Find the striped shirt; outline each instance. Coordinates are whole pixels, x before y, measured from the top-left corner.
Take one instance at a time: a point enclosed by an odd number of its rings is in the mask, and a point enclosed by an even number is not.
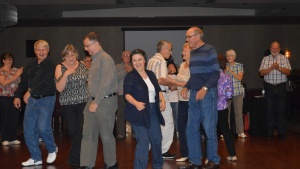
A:
[[[220,74],[220,69],[216,51],[214,47],[213,46],[208,44],[205,44],[200,47],[196,49],[191,51],[189,69],[190,67],[190,78],[185,86],[187,89],[198,90],[199,90],[204,86],[208,88],[212,88],[217,87],[218,81]]]
[[[167,67],[167,63],[166,61],[160,53],[156,53],[148,62],[147,67],[148,70],[153,71],[156,76],[157,80],[158,79],[162,77],[167,77],[168,72]],[[160,85],[162,91],[166,91],[168,88],[168,86],[166,86]]]
[[[226,73],[229,74],[231,76],[233,89],[233,96],[237,96],[242,94],[244,93],[244,89],[242,83],[241,85],[241,81],[237,79],[232,75],[228,72]],[[243,68],[243,64],[235,62],[233,66],[231,66],[228,62],[227,65],[235,74],[243,73],[244,72]]]
[[[273,63],[277,62],[279,66],[279,67],[284,68],[291,69],[291,67],[288,58],[283,55],[280,54],[275,57],[272,57],[272,55],[266,56],[263,59],[261,63],[260,69],[259,70],[269,69]],[[282,83],[287,81],[287,76],[279,71],[274,69],[268,74],[264,76],[265,83],[266,82],[270,84],[274,84],[274,85]]]

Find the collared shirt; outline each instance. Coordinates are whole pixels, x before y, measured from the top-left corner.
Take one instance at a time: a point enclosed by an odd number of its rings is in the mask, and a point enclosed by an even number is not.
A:
[[[155,74],[157,79],[164,77],[167,77],[168,72],[167,67],[167,63],[166,61],[160,53],[156,53],[148,62],[147,69],[153,71]],[[168,86],[166,86],[160,85],[162,91],[166,91],[168,88]]]
[[[261,63],[261,65],[259,70],[268,69],[270,68],[273,63],[277,62],[279,66],[279,67],[284,68],[291,69],[291,67],[288,59],[284,55],[280,54],[275,57],[271,56],[273,55],[265,56],[263,59]],[[279,71],[274,69],[268,74],[264,76],[265,83],[266,82],[270,84],[274,84],[274,85],[282,83],[287,81],[287,76]]]
[[[43,96],[50,95],[54,95],[56,91],[56,88],[54,80],[54,76],[56,64],[47,56],[48,57],[39,64],[38,63],[37,58],[32,62],[30,63],[24,68],[23,73],[21,77],[21,81],[17,90],[14,95],[18,98],[20,98],[23,96],[24,92],[28,90],[29,88],[31,89],[30,93],[32,94],[30,95],[38,95]]]
[[[124,79],[127,73],[124,68],[124,66],[125,66],[123,62],[122,63],[116,64],[117,75],[118,79],[118,95],[123,95],[123,87]]]
[[[92,63],[89,71],[88,80],[88,91],[90,96],[95,98],[93,102],[97,104],[98,104],[102,101],[105,96],[118,92],[118,84],[117,73],[116,69],[115,64],[111,56],[108,54],[102,49],[95,54],[91,56],[92,58]]]
[[[243,94],[244,92],[244,90],[243,85],[242,85],[240,80],[236,79],[233,75],[228,72],[225,72],[231,76],[233,87],[233,96],[237,96]],[[227,65],[235,74],[244,73],[243,66],[243,64],[235,62],[234,61],[234,65],[232,67],[228,62]]]

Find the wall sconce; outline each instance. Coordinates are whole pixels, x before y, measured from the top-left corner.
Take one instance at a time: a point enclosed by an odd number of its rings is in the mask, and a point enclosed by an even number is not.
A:
[[[289,50],[285,50],[285,56],[288,58],[290,58],[290,51]]]

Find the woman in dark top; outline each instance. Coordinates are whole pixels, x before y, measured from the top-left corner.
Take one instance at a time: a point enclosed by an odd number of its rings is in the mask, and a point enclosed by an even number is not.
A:
[[[71,146],[68,159],[68,163],[74,168],[78,168],[80,165],[80,154],[82,134],[83,122],[83,110],[86,104],[88,97],[86,83],[87,79],[86,68],[84,63],[78,61],[78,53],[74,46],[68,43],[61,53],[62,57],[62,63],[57,65],[55,72],[56,84],[56,88],[60,93],[59,97],[59,101],[61,105],[61,111],[67,126],[68,131],[71,138]]]
[[[131,52],[130,57],[132,63],[134,68],[133,71],[129,72],[126,76],[124,80],[124,96],[127,101],[125,111],[125,120],[129,121],[133,130],[134,131],[137,143],[136,147],[134,163],[134,169],[146,169],[148,159],[149,143],[151,144],[151,148],[153,160],[152,161],[152,165],[154,169],[161,169],[163,165],[163,162],[161,146],[162,137],[160,125],[164,125],[165,123],[163,117],[161,113],[165,108],[165,101],[157,80],[155,74],[151,71],[146,70],[145,67],[147,58],[146,53],[140,49],[136,49]]]

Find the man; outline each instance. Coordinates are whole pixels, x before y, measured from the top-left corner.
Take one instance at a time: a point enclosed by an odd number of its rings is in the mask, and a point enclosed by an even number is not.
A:
[[[84,49],[92,56],[92,63],[88,77],[88,90],[90,97],[84,110],[84,118],[83,135],[81,147],[81,166],[86,169],[93,168],[95,164],[98,146],[98,137],[100,135],[103,146],[103,150],[105,166],[104,169],[117,169],[118,165],[116,161],[116,145],[113,133],[115,118],[115,113],[117,109],[117,96],[118,87],[117,74],[114,61],[113,61],[112,57],[103,50],[101,45],[100,36],[95,32],[89,32],[83,39]]]
[[[220,70],[216,51],[214,47],[208,44],[203,41],[203,30],[197,27],[191,27],[186,33],[186,40],[189,44],[192,50],[190,54],[190,78],[181,92],[183,98],[187,99],[188,90],[190,90],[188,117],[187,127],[186,131],[189,154],[189,157],[191,164],[186,168],[191,169],[200,169],[202,165],[201,159],[202,157],[200,130],[201,123],[206,134],[207,144],[207,155],[208,163],[202,168],[207,169],[215,169],[219,168],[220,158],[217,153],[218,145],[216,130],[218,113],[217,110],[217,85],[220,74]]]
[[[171,145],[173,140],[174,130],[174,124],[173,120],[172,109],[168,98],[165,92],[169,89],[169,85],[173,85],[174,84],[169,84],[163,79],[167,77],[168,72],[166,59],[167,59],[171,56],[172,52],[172,45],[169,41],[162,40],[158,42],[157,47],[157,52],[149,61],[147,67],[147,69],[153,71],[155,74],[157,78],[166,101],[166,107],[165,111],[162,112],[165,122],[165,126],[161,126],[162,134],[162,154],[163,158],[173,158],[176,156],[173,154],[169,154],[169,152],[168,151]]]
[[[123,82],[125,77],[128,72],[132,71],[133,68],[130,63],[130,54],[131,52],[127,50],[126,50],[122,52],[122,63],[116,65],[117,74],[118,80],[118,106],[116,124],[117,134],[116,138],[117,140],[121,140],[125,138],[126,134],[126,125],[124,119],[124,115],[125,103],[123,93]]]
[[[87,69],[90,69],[92,61],[92,60],[91,56],[88,55],[84,57],[82,61],[83,61]]]
[[[48,56],[49,50],[49,46],[47,42],[43,40],[37,40],[34,45],[34,51],[37,57],[34,61],[28,64],[25,68],[21,77],[21,81],[18,89],[15,93],[15,97],[14,102],[15,107],[19,109],[21,107],[21,103],[20,98],[24,97],[23,98],[24,102],[27,104],[25,109],[24,120],[24,135],[25,141],[30,153],[31,157],[26,161],[21,164],[24,166],[41,165],[42,161],[41,152],[39,148],[39,138],[40,136],[43,140],[48,151],[47,163],[54,163],[58,149],[54,141],[51,124],[54,107],[56,98],[55,95],[56,89],[54,79],[54,74],[56,65],[52,62]],[[26,93],[23,95],[24,91]]]
[[[276,125],[278,133],[278,137],[281,139],[286,139],[286,130],[285,126],[286,120],[285,112],[286,108],[287,96],[286,88],[287,76],[290,75],[291,67],[288,59],[284,55],[280,54],[280,44],[277,42],[273,42],[270,47],[271,54],[263,58],[259,71],[261,76],[264,76],[264,88],[266,93],[267,115],[267,137],[273,137],[273,133]]]

